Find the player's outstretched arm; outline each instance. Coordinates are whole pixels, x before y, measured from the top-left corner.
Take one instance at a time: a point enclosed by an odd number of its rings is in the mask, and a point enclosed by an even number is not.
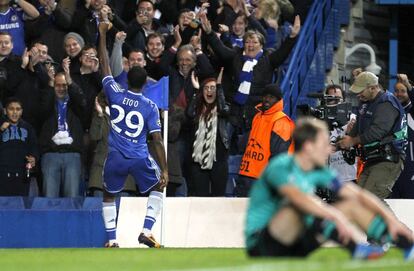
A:
[[[152,138],[151,142],[154,146],[155,152],[156,157],[155,158],[159,165],[161,170],[162,176],[161,174],[160,186],[162,189],[167,186],[168,182],[168,168],[167,164],[166,157],[165,149],[162,142],[162,137],[160,132],[154,132],[150,134]]]
[[[106,47],[106,35],[109,28],[109,23],[105,22],[100,22],[99,25],[99,42],[98,51],[99,57],[102,73],[104,77],[111,75],[112,75],[111,72],[109,64],[109,59]]]

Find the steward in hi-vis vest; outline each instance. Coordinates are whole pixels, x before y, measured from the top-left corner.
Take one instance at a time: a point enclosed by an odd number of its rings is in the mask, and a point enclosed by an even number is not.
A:
[[[293,153],[292,135],[294,127],[294,123],[286,114],[282,112],[283,108],[283,101],[281,91],[277,85],[273,84],[266,86],[263,92],[262,103],[255,107],[259,111],[255,116],[252,123],[252,127],[244,154],[241,162],[239,174],[254,179],[258,179],[271,158],[279,154],[287,151]]]

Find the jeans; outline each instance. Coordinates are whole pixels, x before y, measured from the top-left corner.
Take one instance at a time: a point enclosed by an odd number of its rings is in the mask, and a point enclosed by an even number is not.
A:
[[[75,197],[79,196],[79,189],[81,178],[81,159],[79,153],[45,153],[42,157],[41,165],[43,176],[43,193],[45,197],[59,197],[61,189],[63,193],[62,197]]]

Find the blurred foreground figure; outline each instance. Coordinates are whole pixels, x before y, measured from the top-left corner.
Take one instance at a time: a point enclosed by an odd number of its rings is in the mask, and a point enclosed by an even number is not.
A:
[[[270,161],[260,179],[253,185],[247,215],[247,222],[245,230],[247,251],[250,256],[260,256],[291,257],[305,256],[316,249],[326,240],[336,241],[347,249],[355,259],[368,259],[377,258],[385,252],[381,247],[358,243],[354,239],[351,223],[353,222],[362,230],[366,232],[369,239],[381,243],[393,242],[396,246],[404,250],[404,257],[408,260],[413,260],[414,256],[413,237],[412,232],[395,217],[390,211],[379,199],[369,192],[360,188],[351,182],[341,183],[326,165],[326,161],[331,151],[328,128],[322,121],[314,119],[303,119],[298,121],[293,136],[295,151],[293,155],[283,154]],[[338,200],[334,205],[329,205],[321,201],[314,193],[316,187],[329,188],[337,194]]]

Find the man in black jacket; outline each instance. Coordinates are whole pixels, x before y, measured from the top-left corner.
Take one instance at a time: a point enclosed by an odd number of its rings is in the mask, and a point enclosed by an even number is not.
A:
[[[71,79],[68,72],[69,67],[63,67],[68,73],[60,73],[56,74],[53,81],[53,85],[44,90],[42,96],[42,107],[47,118],[43,125],[39,140],[42,156],[43,190],[44,196],[49,197],[74,197],[79,196],[79,186],[81,179],[81,153],[83,148],[82,144],[83,132],[80,118],[84,115],[86,102],[82,91]],[[60,195],[61,185],[63,193]]]
[[[131,48],[136,48],[145,51],[145,41],[149,34],[156,32],[167,35],[170,33],[167,27],[163,26],[160,21],[154,18],[155,14],[154,3],[150,0],[140,0],[136,7],[136,17],[129,24],[127,28],[127,37],[126,44]]]
[[[182,45],[177,53],[177,68],[170,68],[169,77],[169,103],[186,110],[189,103],[194,93],[191,78],[191,73],[195,70],[199,78],[206,78],[214,75],[214,70],[209,61],[208,57],[199,50],[196,52],[192,45]],[[191,121],[185,120],[182,125],[177,141],[177,148],[184,177],[187,177],[187,182],[189,179],[189,173],[186,169],[191,168],[186,163],[191,160],[191,142],[187,139],[191,137]],[[191,191],[191,184],[189,184]]]

